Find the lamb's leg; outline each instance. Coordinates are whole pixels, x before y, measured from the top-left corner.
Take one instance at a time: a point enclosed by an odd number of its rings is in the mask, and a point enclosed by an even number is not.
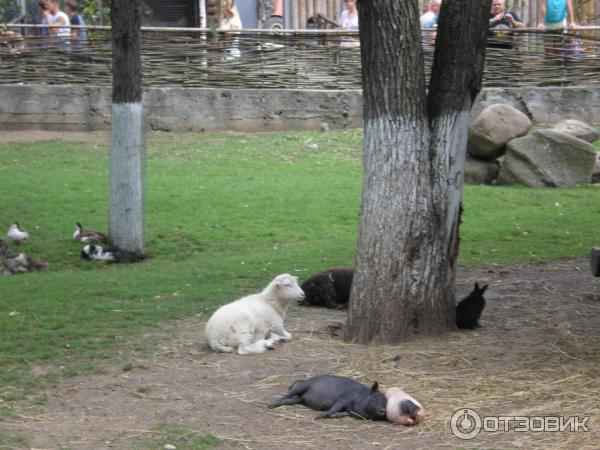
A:
[[[277,342],[281,340],[288,341],[292,339],[292,335],[284,329],[283,322],[279,322],[271,325],[270,332],[270,337]]]
[[[274,341],[271,339],[262,339],[252,343],[241,343],[238,349],[238,354],[243,355],[253,353],[262,353],[269,349],[274,349]]]
[[[282,335],[272,332],[270,333],[269,338],[275,342],[275,343],[281,341],[287,341],[291,340],[291,334],[290,334],[284,330]]]
[[[224,352],[229,353],[234,351],[235,349],[234,347],[221,343],[219,339],[217,338],[218,339],[213,339],[208,341],[208,343],[212,350],[216,351],[217,352]]]
[[[234,351],[235,350],[234,347],[224,346],[218,345],[214,347],[214,349],[215,351],[220,352],[230,353]]]

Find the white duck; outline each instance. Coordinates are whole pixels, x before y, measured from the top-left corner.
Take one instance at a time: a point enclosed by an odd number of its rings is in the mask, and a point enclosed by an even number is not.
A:
[[[76,229],[73,235],[73,239],[85,243],[94,243],[96,242],[107,243],[108,241],[107,235],[103,233],[91,230],[86,231],[84,232],[83,228],[80,222],[76,222]]]
[[[20,228],[19,224],[16,220],[9,228],[7,235],[8,240],[19,244],[28,240],[30,235],[24,230]]]

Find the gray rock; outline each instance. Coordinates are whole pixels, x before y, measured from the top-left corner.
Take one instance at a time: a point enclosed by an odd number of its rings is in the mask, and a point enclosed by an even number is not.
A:
[[[546,130],[539,130],[526,136],[512,140],[507,146],[507,152],[496,183],[505,185],[518,184],[533,187],[566,187],[581,184],[590,184],[596,157],[596,152],[591,144],[568,134],[548,129]]]
[[[500,166],[496,160],[488,161],[475,159],[467,156],[465,163],[464,179],[465,184],[474,185],[479,185],[483,184],[487,185],[491,184],[497,178],[500,168]]]
[[[589,125],[583,122],[577,120],[571,119],[567,119],[557,123],[553,127],[554,130],[570,134],[578,138],[586,141],[591,143],[594,142],[600,138],[600,133],[596,129]]]
[[[524,114],[512,106],[505,104],[495,104],[489,106],[484,109],[471,125],[468,147],[469,154],[475,158],[479,159],[492,160],[504,154],[506,144],[512,139],[525,135],[531,125],[530,119]]]
[[[592,176],[592,180],[591,182],[595,184],[600,182],[600,152],[596,152],[596,161],[594,167]]]

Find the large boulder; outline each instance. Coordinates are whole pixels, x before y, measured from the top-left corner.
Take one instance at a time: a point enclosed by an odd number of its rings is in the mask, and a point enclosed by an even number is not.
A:
[[[596,160],[592,176],[592,183],[596,184],[600,182],[600,153],[599,151],[596,155]]]
[[[505,145],[512,139],[525,135],[532,123],[527,116],[512,106],[505,104],[494,104],[485,108],[474,121],[471,126],[469,138],[468,151],[471,156],[478,159],[492,160],[504,154],[505,150]]]
[[[586,141],[591,143],[594,142],[600,138],[600,133],[596,129],[589,125],[583,122],[577,120],[571,119],[567,119],[557,123],[553,127],[554,130],[570,134],[578,138]]]
[[[591,144],[568,134],[549,129],[537,131],[526,136],[512,140],[507,146],[507,152],[497,180],[497,184],[518,184],[533,187],[566,187],[581,184],[590,184],[596,157],[596,152]]]
[[[498,175],[500,166],[496,160],[489,161],[474,159],[467,155],[465,163],[464,178],[465,184],[474,185],[479,185],[483,184],[488,185],[494,181]]]

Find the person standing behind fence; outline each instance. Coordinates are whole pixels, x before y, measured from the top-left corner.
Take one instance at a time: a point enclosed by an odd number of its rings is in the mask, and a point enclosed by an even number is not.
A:
[[[437,28],[438,17],[442,1],[443,0],[431,0],[428,7],[428,11],[421,15],[420,19],[421,29],[433,28]]]
[[[344,5],[345,9],[341,13],[339,19],[339,24],[341,28],[351,30],[358,30],[359,26],[358,17],[358,13],[355,0],[344,0]]]
[[[439,13],[441,6],[442,0],[432,0],[428,2],[427,11],[420,18],[420,25],[422,30],[427,29],[436,29],[438,20]],[[435,42],[436,35],[436,31],[424,31],[422,33],[423,43],[427,46],[433,46]]]
[[[506,0],[493,0],[490,14],[489,25],[489,29],[502,28],[522,28],[524,25],[518,15],[513,10],[506,11]]]
[[[222,30],[242,30],[242,24],[239,12],[235,4],[234,0],[225,0],[223,3],[223,9],[220,22],[218,28]]]
[[[501,31],[508,29],[523,28],[524,26],[516,12],[509,10],[507,12],[506,4],[506,0],[493,0],[491,10],[489,16],[489,28],[492,32],[489,37],[487,46],[491,48],[496,48],[509,49],[513,48],[513,34]]]
[[[344,8],[339,17],[339,27],[346,30],[353,30],[357,31],[359,28],[359,23],[358,12],[356,4],[356,0],[344,0]],[[360,42],[358,39],[350,37],[343,37],[340,44],[343,47],[360,47]]]
[[[544,19],[538,25],[538,30],[541,31],[549,32],[550,36],[545,36],[543,40],[545,54],[550,56],[563,55],[564,48],[570,44],[570,40],[562,34],[565,29],[576,30],[576,24],[573,4],[573,0],[542,0],[540,5],[541,17]],[[557,61],[561,65],[565,62]]]
[[[38,10],[40,17],[41,15],[40,25],[49,25],[49,24],[44,14],[45,11],[48,10],[48,1],[46,0],[42,0],[38,2]],[[48,28],[43,27],[45,28],[40,28],[40,35],[44,37],[47,37],[49,33],[48,32]]]
[[[77,0],[68,0],[65,4],[65,10],[70,20],[70,24],[74,26],[85,26],[85,22],[79,13],[79,6]],[[71,28],[71,37],[72,43],[82,43],[87,41],[87,30],[75,28]]]
[[[541,16],[544,20],[539,23],[537,27],[539,31],[554,30],[563,30],[567,28],[572,30],[576,29],[576,23],[574,11],[573,0],[542,0],[540,6]]]
[[[218,28],[225,31],[242,30],[242,24],[239,12],[235,4],[235,0],[224,0],[222,4],[221,20],[220,20]],[[225,36],[226,47],[225,50],[225,59],[230,60],[241,57],[241,53],[239,47],[239,40],[237,36],[232,38],[232,37]]]
[[[61,26],[56,28],[49,28],[47,33],[51,36],[57,36],[62,38],[70,36],[70,21],[68,16],[61,10],[57,0],[49,0],[47,3],[47,9],[43,10],[43,15],[46,21],[50,25],[56,25]]]
[[[23,53],[25,49],[25,42],[23,37],[20,33],[10,30],[1,35],[2,39],[0,42],[0,60],[2,59],[1,57],[5,52],[11,56],[17,56]]]

